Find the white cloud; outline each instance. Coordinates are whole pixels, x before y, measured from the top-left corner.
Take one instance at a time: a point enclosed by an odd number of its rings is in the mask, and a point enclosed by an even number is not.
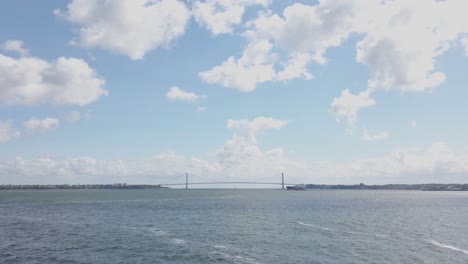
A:
[[[270,13],[262,13],[254,20],[248,24],[252,27],[245,34],[251,39],[268,39],[273,41],[275,45],[290,53],[310,53],[312,59],[321,64],[326,63],[325,52],[329,47],[335,47],[340,45],[348,36],[352,31],[352,19],[356,11],[352,1],[331,1],[325,0],[314,6],[295,3],[285,8],[282,15]]]
[[[386,132],[383,132],[371,135],[367,133],[369,132],[365,128],[361,137],[362,140],[367,141],[378,141],[387,139],[391,136]]]
[[[1,121],[0,119],[0,143],[3,143],[14,139],[20,136],[20,132],[18,131],[12,126],[11,121]]]
[[[385,1],[375,0],[322,0],[314,5],[295,3],[287,7],[280,13],[262,12],[254,19],[245,24],[246,30],[243,35],[248,43],[240,57],[231,56],[221,64],[199,74],[203,81],[247,92],[253,91],[261,84],[268,81],[276,81],[300,78],[309,80],[313,75],[306,69],[311,62],[322,64],[327,62],[326,52],[331,48],[340,46],[353,35],[358,40],[356,47],[356,61],[368,66],[370,74],[367,85],[364,89],[373,92],[385,90],[409,92],[431,91],[445,81],[446,75],[438,66],[437,59],[459,41],[468,31],[468,18],[462,10],[468,10],[468,2],[457,0],[442,1],[432,0],[416,0],[412,1],[402,0]],[[344,118],[353,123],[360,108],[375,104],[375,101],[367,96],[367,92],[362,92],[356,97],[361,101],[356,104],[341,104],[336,98],[333,104],[338,108],[331,110],[338,112],[337,120]],[[466,36],[461,43],[467,48],[468,44]],[[264,48],[258,50],[254,49],[260,42]],[[261,57],[249,55],[252,49]],[[285,69],[277,69],[282,65]]]
[[[460,34],[468,32],[468,19],[461,10],[468,8],[468,3],[464,1],[437,1],[417,0],[413,1],[397,0],[393,1],[343,0],[322,0],[316,5],[307,5],[296,3],[285,8],[282,15],[267,13],[260,14],[256,19],[249,23],[251,27],[245,34],[251,39],[266,39],[272,41],[274,47],[281,48],[290,53],[310,53],[311,58],[321,64],[326,62],[325,52],[331,47],[338,47],[352,34],[360,34],[365,37],[357,44],[357,51],[356,60],[369,66],[371,73],[369,88],[376,89],[412,91],[422,91],[434,88],[445,80],[445,74],[435,69],[436,58],[443,54],[458,38]]]
[[[341,122],[341,120],[347,120],[347,125],[352,125],[356,122],[357,114],[360,109],[372,106],[376,104],[374,99],[370,98],[370,94],[369,90],[362,92],[357,95],[350,93],[348,89],[344,89],[339,97],[334,99],[330,107],[329,112],[335,114],[337,122]]]
[[[244,92],[248,92],[253,91],[256,87],[257,83],[261,83],[272,80],[274,79],[275,75],[274,63],[276,59],[273,53],[271,54],[272,45],[267,41],[261,41],[254,43],[250,43],[244,51],[242,55],[238,60],[231,56],[223,64],[208,71],[202,72],[199,74],[203,81],[213,84],[217,83],[221,84],[225,87],[238,89]]]
[[[81,118],[81,113],[79,111],[73,110],[66,114],[64,118],[67,122],[73,123],[79,121]]]
[[[250,42],[243,52],[241,58],[230,57],[220,65],[215,67],[210,70],[198,73],[202,80],[211,84],[220,84],[228,88],[238,89],[243,92],[249,92],[254,91],[257,85],[265,82],[279,80],[284,81],[298,78],[307,79],[312,79],[313,76],[307,70],[306,65],[310,58],[307,54],[293,54],[286,63],[283,63],[283,69],[277,72],[276,67],[279,61],[278,54],[272,52],[272,44],[266,40],[261,40],[256,42]]]
[[[35,57],[23,57],[18,59],[0,54],[0,105],[34,105],[46,103],[51,103],[57,105],[73,104],[82,106],[94,102],[100,97],[109,93],[102,87],[105,82],[85,61],[79,59],[61,57],[51,62]]]
[[[416,128],[417,124],[416,121],[413,120],[410,124],[410,125],[412,128]]]
[[[54,13],[64,17],[71,22],[80,25],[79,38],[73,43],[88,48],[93,47],[97,47],[111,51],[116,53],[123,54],[135,60],[142,59],[147,52],[161,46],[167,46],[184,33],[190,17],[190,12],[183,2],[175,0],[115,0],[111,1],[99,0],[94,1],[82,0],[73,0],[67,7],[67,11],[59,10],[55,10]]]
[[[222,148],[217,151],[218,162],[220,171],[220,175],[225,175],[229,177],[240,177],[244,179],[257,175],[270,176],[277,174],[279,179],[279,173],[289,167],[296,167],[295,162],[283,156],[283,151],[280,147],[272,150],[263,151],[257,143],[257,139],[263,131],[271,129],[280,129],[289,123],[289,121],[260,116],[250,121],[245,119],[237,120],[229,120],[227,124],[228,128],[237,130],[230,139],[226,142]]]
[[[369,87],[375,89],[411,91],[422,91],[432,89],[437,86],[445,80],[445,73],[436,70],[436,58],[444,54],[457,39],[460,34],[468,32],[468,19],[461,10],[468,8],[468,3],[464,1],[426,1],[422,0],[412,1],[388,1],[381,5],[375,6],[367,21],[367,26],[363,20],[359,27],[368,35],[357,46],[357,61],[367,64],[371,70],[371,78],[369,82]]]
[[[175,101],[179,100],[182,101],[188,101],[195,102],[198,100],[199,96],[196,94],[191,92],[187,92],[183,90],[178,87],[171,87],[169,91],[166,93],[166,97],[170,100]]]
[[[59,125],[59,121],[58,119],[47,117],[49,118],[41,119],[32,118],[29,120],[24,122],[24,126],[28,132],[29,133],[48,132],[46,131],[55,130]]]
[[[0,46],[4,51],[13,52],[19,53],[19,54],[23,56],[28,55],[29,51],[29,50],[23,47],[24,44],[23,41],[19,40],[7,40],[5,43]]]
[[[269,12],[260,14],[256,19],[247,23],[248,30],[243,34],[249,42],[241,57],[237,59],[232,56],[221,64],[208,71],[200,73],[200,77],[207,83],[217,83],[229,88],[233,88],[248,92],[253,91],[258,85],[267,81],[282,81],[300,78],[307,80],[312,79],[312,74],[308,71],[307,66],[312,60],[322,64],[326,61],[324,54],[327,48],[331,46],[338,46],[347,36],[350,32],[349,26],[345,24],[347,20],[346,7],[351,5],[345,1],[337,4],[333,1],[322,1],[330,3],[319,7],[300,4],[294,4],[286,8],[283,13],[283,18],[278,15]],[[274,51],[283,50],[285,54]],[[331,20],[324,23],[324,19]]]
[[[256,143],[256,136],[263,131],[270,129],[280,129],[290,122],[289,121],[276,119],[269,117],[260,116],[250,121],[246,119],[236,120],[228,120],[227,128],[232,129],[237,129],[241,133],[242,137],[247,139],[250,143]]]
[[[291,57],[286,63],[283,70],[277,73],[276,80],[288,80],[300,78],[307,80],[311,80],[314,76],[308,71],[307,66],[311,59],[308,53],[304,53],[300,54],[296,54]]]
[[[193,3],[192,11],[195,19],[199,24],[203,25],[213,33],[211,34],[217,35],[223,33],[229,33],[233,31],[233,26],[238,25],[242,22],[242,17],[245,11],[246,7],[253,5],[260,5],[265,7],[270,4],[270,0],[222,0],[224,1],[213,0],[198,1],[198,0]]]

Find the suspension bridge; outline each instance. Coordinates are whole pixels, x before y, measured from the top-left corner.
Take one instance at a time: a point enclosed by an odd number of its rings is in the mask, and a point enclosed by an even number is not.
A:
[[[185,186],[185,189],[189,189],[189,185],[277,185],[281,186],[281,189],[285,189],[285,185],[291,185],[295,186],[304,184],[296,179],[292,178],[298,182],[285,182],[285,177],[284,173],[281,173],[281,176],[272,176],[264,178],[258,179],[254,179],[250,181],[231,180],[221,181],[220,178],[215,179],[203,177],[195,175],[191,175],[189,179],[189,173],[186,173],[183,175],[179,175],[173,178],[164,183],[158,184],[163,187],[178,186]],[[186,180],[182,182],[184,175]],[[195,180],[190,181],[188,180],[194,178]],[[275,178],[280,181],[274,181]]]

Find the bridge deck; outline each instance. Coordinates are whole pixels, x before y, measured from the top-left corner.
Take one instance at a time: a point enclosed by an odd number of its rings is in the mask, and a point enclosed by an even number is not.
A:
[[[255,184],[262,185],[260,184],[267,185],[282,185],[282,183],[274,182],[275,183],[271,182],[189,182],[188,185],[197,185],[216,184]],[[170,183],[168,184],[159,184],[162,186],[169,186],[182,185],[186,185],[186,183]],[[299,185],[296,183],[284,183],[284,185]]]

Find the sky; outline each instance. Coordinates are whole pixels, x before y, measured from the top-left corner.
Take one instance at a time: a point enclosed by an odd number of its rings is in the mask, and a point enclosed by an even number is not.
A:
[[[16,0],[0,2],[0,184],[114,183],[118,182],[155,184],[168,182],[189,172],[191,180],[250,181],[269,178],[280,180],[282,172],[295,182],[338,184],[433,183],[467,183],[468,177],[468,21],[466,0],[332,0],[310,1],[236,0],[81,0],[53,1]]]

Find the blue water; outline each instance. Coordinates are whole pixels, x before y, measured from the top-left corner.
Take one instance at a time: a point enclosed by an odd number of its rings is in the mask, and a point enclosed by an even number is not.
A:
[[[0,263],[203,263],[468,263],[468,193],[460,192],[384,191],[290,191],[268,190],[104,190],[0,191]]]

